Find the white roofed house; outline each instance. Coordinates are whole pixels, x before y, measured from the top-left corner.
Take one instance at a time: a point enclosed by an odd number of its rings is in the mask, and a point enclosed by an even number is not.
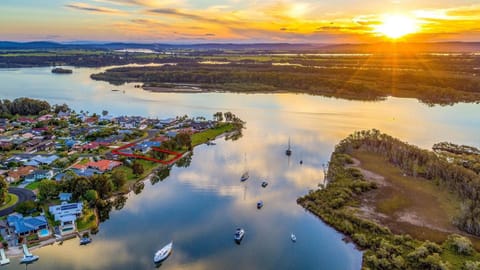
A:
[[[81,216],[83,211],[83,203],[71,203],[63,202],[59,205],[54,205],[49,207],[49,212],[54,216],[54,220],[60,222],[60,234],[62,235],[74,233],[76,230],[75,222],[77,218]]]

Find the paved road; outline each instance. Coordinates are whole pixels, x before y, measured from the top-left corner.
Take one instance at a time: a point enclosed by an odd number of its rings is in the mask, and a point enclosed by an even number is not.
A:
[[[18,202],[14,205],[8,208],[1,210],[0,211],[0,216],[5,216],[13,212],[15,208],[19,203],[31,200],[33,201],[36,197],[34,193],[30,190],[22,188],[12,187],[11,186],[8,190],[9,192],[18,196]]]

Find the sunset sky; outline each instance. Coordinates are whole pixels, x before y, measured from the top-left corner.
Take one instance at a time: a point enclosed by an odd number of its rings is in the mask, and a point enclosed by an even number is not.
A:
[[[141,42],[173,42],[177,43],[200,42],[310,42],[322,43],[361,42],[371,42],[394,38],[412,41],[480,41],[480,0],[409,0],[375,1],[341,0],[331,1],[295,0],[265,0],[257,1],[235,0],[95,0],[83,1],[61,0],[0,0],[0,40],[16,40],[21,41],[40,40],[63,41],[118,41]]]

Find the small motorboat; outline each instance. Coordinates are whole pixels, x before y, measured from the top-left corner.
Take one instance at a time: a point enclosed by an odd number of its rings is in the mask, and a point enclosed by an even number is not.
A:
[[[303,160],[300,160],[300,165],[303,165]]]
[[[261,185],[263,188],[267,187],[268,186],[268,182],[264,181],[263,181]]]
[[[248,170],[247,172],[243,173],[240,179],[242,182],[248,180],[249,176]]]
[[[24,255],[22,259],[21,258],[20,263],[24,264],[31,263],[38,260],[39,258],[39,256],[30,254],[31,255]]]
[[[155,264],[158,264],[166,260],[171,253],[173,248],[173,242],[171,242],[165,246],[161,249],[156,252],[153,260]]]
[[[259,201],[258,203],[257,201],[257,209],[261,209],[263,206],[263,201]]]
[[[238,243],[240,243],[242,240],[244,236],[245,232],[246,231],[242,228],[237,228],[234,235],[234,240]]]
[[[91,243],[92,239],[89,237],[82,237],[80,240],[80,245],[86,245],[90,243]]]
[[[292,242],[296,242],[297,238],[296,239],[295,233],[294,235],[292,232],[291,237]]]

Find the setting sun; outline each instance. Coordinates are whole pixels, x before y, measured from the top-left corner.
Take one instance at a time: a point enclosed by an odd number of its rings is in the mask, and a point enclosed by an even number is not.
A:
[[[383,35],[393,39],[396,39],[404,36],[418,31],[418,26],[416,20],[410,17],[402,15],[386,15],[383,19],[381,24],[374,29],[375,32]]]

